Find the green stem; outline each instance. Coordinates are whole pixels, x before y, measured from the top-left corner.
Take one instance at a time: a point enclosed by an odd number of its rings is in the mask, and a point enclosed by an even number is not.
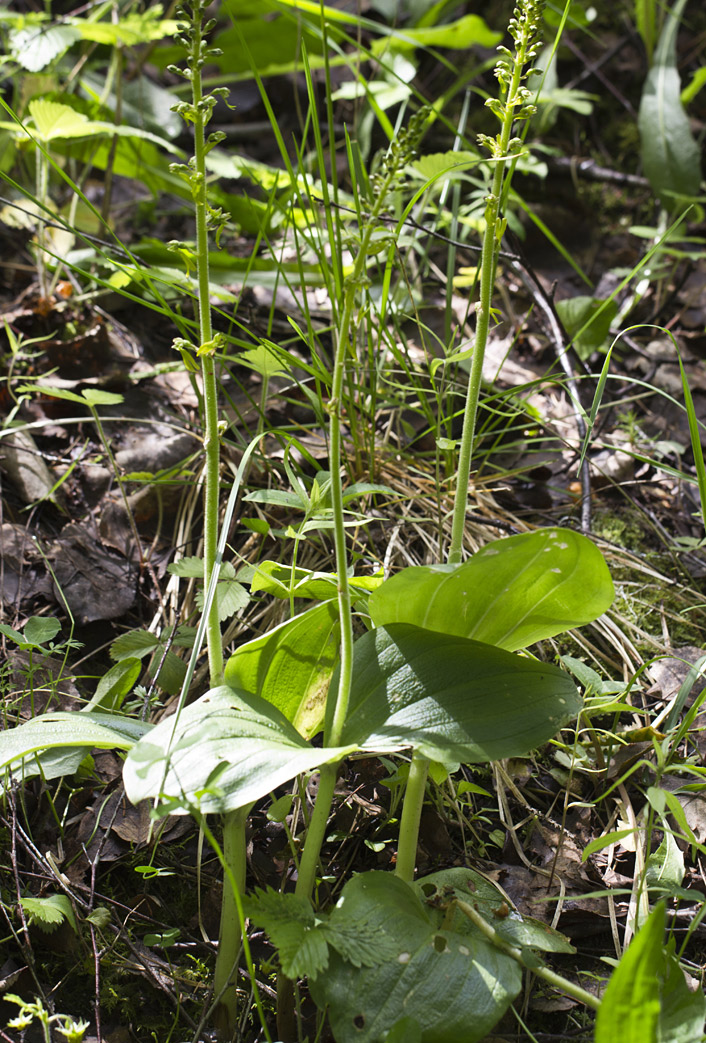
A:
[[[416,855],[420,823],[425,794],[426,783],[430,761],[415,750],[411,761],[404,799],[399,831],[398,848],[395,875],[408,882],[413,882],[416,862]]]
[[[317,796],[311,816],[301,857],[295,893],[309,899],[313,892],[321,847],[324,840],[338,774],[338,764],[328,764],[321,767]]]
[[[204,591],[208,590],[216,560],[218,536],[220,462],[220,443],[218,427],[218,406],[215,364],[212,348],[213,335],[210,302],[207,180],[205,160],[206,152],[205,129],[211,111],[203,103],[200,55],[202,38],[200,15],[194,18],[195,35],[192,52],[196,58],[191,65],[194,124],[194,171],[193,186],[196,227],[196,257],[201,368],[204,400],[204,448],[205,452],[203,553],[204,561]],[[216,597],[209,611],[206,637],[208,650],[210,682],[214,687],[223,682],[223,660],[222,639]]]
[[[485,225],[482,248],[479,298],[476,309],[476,335],[466,397],[452,521],[452,531],[447,560],[449,564],[461,563],[476,420],[488,334],[499,247],[503,232],[499,214],[510,141],[515,117],[515,106],[522,83],[523,72],[530,50],[530,40],[523,39],[515,56],[512,76],[507,92],[503,119],[494,156],[494,171],[490,193],[486,198]]]
[[[359,248],[352,272],[345,283],[344,300],[336,346],[330,404],[330,454],[331,493],[338,590],[339,617],[341,629],[339,679],[330,727],[325,730],[324,743],[327,747],[340,745],[351,693],[353,665],[353,639],[352,606],[349,580],[343,504],[342,459],[342,393],[348,355],[352,348],[351,330],[358,287],[365,270],[369,244],[385,195],[384,189],[379,195],[371,214],[363,229]],[[314,809],[304,845],[297,884],[296,893],[311,898],[321,848],[334,794],[338,765],[327,765],[321,769],[319,786]]]
[[[272,1043],[258,986],[247,933],[244,929],[245,921],[241,896],[244,888],[245,870],[244,846],[245,824],[252,805],[227,814],[224,829],[224,848],[222,849],[212,832],[204,815],[195,814],[198,823],[224,870],[224,899],[226,891],[230,892],[236,927],[231,923],[221,923],[221,931],[225,928],[230,931],[230,939],[235,938],[236,930],[240,939],[234,946],[236,960],[241,943],[248,973],[250,977],[255,1004],[267,1043]],[[233,967],[233,962],[228,966],[227,958],[221,956],[222,939],[219,939],[218,959],[222,966],[216,968],[217,979],[216,996],[224,981],[231,988],[229,980]],[[225,1028],[225,1037],[232,1040],[236,1027],[236,1022],[232,1021]],[[220,1010],[225,1012],[226,1008],[220,1003]],[[234,861],[234,868],[227,856]],[[227,941],[226,945],[232,945],[232,941]],[[243,852],[242,860],[238,852]]]
[[[246,868],[246,841],[245,828],[250,806],[228,813],[225,817],[223,827],[223,857],[230,871],[224,879],[219,936],[219,943],[214,974],[214,993],[216,998],[215,1023],[229,1033],[237,1022],[238,1001],[237,988],[238,961],[242,944],[242,935],[236,897],[240,898],[245,891]]]
[[[49,204],[49,163],[46,151],[46,145],[44,141],[40,141],[36,151],[36,196],[43,209],[37,221],[37,270],[40,296],[47,297],[46,258],[45,254],[47,235],[45,220]]]
[[[461,900],[457,900],[456,904],[458,908],[491,942],[494,946],[520,964],[523,968],[528,969],[549,984],[586,1005],[596,1010],[600,1007],[600,1000],[592,994],[548,968],[541,965],[537,966],[528,966],[525,962],[522,951],[514,947],[501,938],[492,926],[473,906]]]

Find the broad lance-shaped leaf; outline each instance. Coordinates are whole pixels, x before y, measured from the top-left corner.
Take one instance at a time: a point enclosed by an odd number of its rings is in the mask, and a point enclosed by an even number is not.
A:
[[[150,725],[131,719],[105,713],[58,712],[44,714],[15,727],[0,732],[0,769],[26,758],[50,750],[82,747],[107,749],[114,748],[127,750],[150,729]]]
[[[513,651],[593,620],[609,608],[614,598],[614,587],[603,556],[589,539],[569,529],[548,528],[493,541],[461,565],[412,566],[391,577],[370,596],[369,608],[374,624],[409,623],[426,629],[475,639]]]
[[[341,742],[372,751],[390,752],[410,746],[453,771],[461,763],[483,762],[524,754],[548,740],[581,710],[581,699],[569,675],[557,668],[483,643],[402,624],[394,624],[366,633],[354,646],[353,691]]]
[[[644,171],[654,192],[665,206],[672,208],[679,196],[694,196],[698,193],[701,177],[701,164],[699,147],[691,132],[688,118],[682,105],[680,93],[680,79],[677,68],[676,39],[686,0],[678,0],[667,19],[655,52],[653,64],[646,79],[640,104],[638,123],[641,141],[641,155]]]
[[[338,607],[336,602],[328,601],[288,621],[261,637],[242,645],[229,660],[225,669],[225,683],[234,688],[252,692],[278,708],[304,738],[309,738],[320,729],[331,674],[338,660]]]
[[[343,758],[355,750],[354,746],[316,748],[308,744],[277,708],[255,695],[223,685],[211,690],[181,712],[177,720],[173,717],[165,719],[131,750],[125,763],[123,776],[127,795],[134,804],[145,798],[174,801],[185,812],[195,805],[204,813],[229,811],[248,805],[300,773]]]
[[[603,996],[595,1024],[595,1043],[614,1043],[618,1025],[622,1042],[627,1043],[689,1043],[702,1039],[706,1012],[706,999],[700,987],[693,993],[688,987],[674,950],[673,941],[664,946],[665,912],[664,903],[660,902],[654,909],[631,943],[613,972]]]
[[[416,1023],[423,1043],[475,1043],[488,1034],[520,990],[522,978],[520,966],[480,935],[441,930],[409,885],[389,873],[371,872],[353,877],[343,888],[342,896],[330,917],[333,926],[340,920],[365,919],[393,955],[380,966],[358,967],[337,952],[331,952],[327,970],[310,983],[312,996],[319,1007],[327,1007],[336,1043],[379,1043],[403,1016]]]

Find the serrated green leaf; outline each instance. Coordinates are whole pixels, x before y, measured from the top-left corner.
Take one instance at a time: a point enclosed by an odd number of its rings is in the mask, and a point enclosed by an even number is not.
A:
[[[254,895],[244,899],[245,914],[257,924],[263,927],[277,949],[282,969],[286,976],[293,979],[306,976],[313,980],[328,964],[328,947],[320,925],[317,921],[309,901],[292,893],[283,893],[268,889],[264,891],[256,888]]]
[[[112,642],[109,653],[112,659],[119,661],[123,659],[132,657],[143,658],[152,652],[159,644],[159,637],[145,630],[133,630],[121,635]]]
[[[478,153],[463,151],[448,151],[443,153],[429,153],[415,159],[412,165],[413,169],[426,181],[438,181],[442,179],[452,178],[477,165],[482,161]]]
[[[52,26],[35,26],[10,30],[8,37],[9,54],[22,68],[30,72],[39,72],[64,53],[80,38],[80,34],[74,27],[67,25],[54,25]]]
[[[203,580],[204,576],[204,565],[203,558],[195,556],[181,558],[177,561],[170,563],[167,567],[168,572],[173,575],[183,578],[195,578]]]
[[[116,21],[100,21],[84,18],[68,18],[69,23],[79,34],[82,39],[109,46],[135,46],[173,36],[178,32],[179,22],[171,19],[162,19],[163,4],[150,5],[145,12],[124,14]]]
[[[84,388],[82,392],[83,397],[88,404],[93,406],[102,405],[116,405],[124,402],[124,396],[120,394],[105,391],[101,389],[93,388]]]
[[[111,921],[112,917],[110,909],[105,906],[96,906],[86,917],[86,921],[101,929],[106,928]]]
[[[187,663],[176,655],[173,650],[169,649],[165,657],[157,656],[150,669],[150,673],[155,672],[155,680],[161,689],[171,695],[176,695],[181,689],[187,669]],[[158,675],[156,673],[156,666],[160,667]]]
[[[327,1007],[336,1043],[379,1043],[398,1022],[402,1011],[421,1027],[421,1038],[427,1043],[476,1043],[487,1034],[520,990],[522,976],[518,964],[489,943],[484,937],[438,929],[411,888],[390,873],[375,872],[356,875],[344,887],[341,899],[329,917],[333,924],[342,909],[350,923],[358,916],[376,931],[380,942],[392,955],[380,965],[359,968],[333,951],[325,974],[320,974],[310,987],[312,995],[319,1008]]]
[[[29,920],[30,924],[35,924],[48,933],[52,933],[66,919],[77,934],[78,929],[74,912],[70,901],[67,895],[59,894],[40,898],[26,897],[21,898],[22,907]]]
[[[242,584],[234,580],[225,581],[221,580],[217,583],[216,596],[219,620],[222,622],[241,611],[249,604],[250,594]],[[196,603],[200,610],[203,610],[204,600],[204,592],[202,588],[196,594]]]
[[[485,642],[513,651],[593,620],[609,608],[614,598],[613,584],[601,553],[590,540],[570,529],[548,528],[493,541],[461,565],[413,566],[388,579],[369,599],[369,611],[376,626],[398,623],[408,623],[445,634],[453,634]]]

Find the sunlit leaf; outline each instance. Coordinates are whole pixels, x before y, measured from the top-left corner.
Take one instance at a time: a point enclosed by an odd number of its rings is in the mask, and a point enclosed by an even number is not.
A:
[[[328,762],[340,760],[355,749],[350,745],[337,748],[316,748],[308,744],[277,708],[255,695],[220,685],[181,711],[178,719],[171,717],[160,722],[141,743],[134,747],[125,763],[124,782],[129,799],[134,803],[160,797],[173,802],[185,811],[197,804],[203,813],[233,810],[248,805],[302,772],[310,771]]]
[[[252,692],[277,707],[304,737],[309,738],[319,730],[323,719],[325,701],[332,672],[338,660],[338,607],[336,602],[329,600],[274,628],[262,637],[251,640],[238,648],[225,665],[225,682],[233,687]]]
[[[511,650],[519,649],[595,619],[610,607],[614,597],[614,588],[604,559],[593,542],[570,529],[549,528],[493,541],[461,565],[411,566],[392,577],[370,596],[369,611],[376,626],[404,622],[446,634],[456,634]]]
[[[391,624],[363,635],[354,645],[353,690],[341,741],[372,751],[387,752],[411,747],[452,770],[460,763],[485,762],[526,753],[548,740],[579,712],[582,703],[570,676],[557,668],[483,643],[402,624]]]

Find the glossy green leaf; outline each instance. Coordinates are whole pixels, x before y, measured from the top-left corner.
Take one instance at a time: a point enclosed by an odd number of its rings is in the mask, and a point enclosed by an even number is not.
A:
[[[594,351],[598,351],[607,346],[611,326],[617,314],[618,309],[615,301],[601,299],[583,295],[579,295],[556,302],[556,309],[564,327],[571,338],[573,346],[581,359],[587,359]]]
[[[265,561],[249,567],[251,588],[252,593],[263,591],[281,599],[298,598],[310,598],[322,601],[338,598],[338,581],[335,573],[327,573],[283,565],[274,561]],[[373,576],[349,576],[349,586],[354,597],[365,596],[380,586],[384,582],[381,575]]]
[[[476,1043],[495,1025],[521,988],[521,971],[518,965],[481,936],[441,930],[409,886],[389,873],[371,872],[354,877],[346,885],[329,921],[364,919],[374,929],[382,944],[394,955],[379,967],[356,967],[337,952],[331,952],[328,969],[311,983],[312,996],[319,1007],[327,1007],[336,1043],[379,1043],[403,1016],[418,1024],[421,1033],[411,1035],[427,1043]]]
[[[648,887],[670,892],[680,889],[685,873],[685,867],[684,856],[671,831],[667,822],[663,822],[664,833],[662,841],[655,851],[649,855],[646,865],[645,880]]]
[[[0,732],[0,769],[20,760],[43,751],[82,747],[127,750],[150,729],[150,725],[135,720],[103,713],[57,712],[42,715],[15,727]]]
[[[423,900],[431,904],[432,911],[430,915],[437,917],[440,926],[446,910],[436,907],[436,900],[441,898],[446,902],[455,897],[472,904],[491,925],[499,936],[514,947],[537,949],[547,952],[575,953],[575,948],[566,936],[539,920],[521,915],[508,904],[507,896],[490,880],[475,870],[468,868],[452,868],[428,875],[416,881],[413,886]],[[461,934],[477,930],[461,912],[456,912],[449,926]]]
[[[672,208],[681,196],[695,196],[698,192],[701,179],[700,149],[691,132],[688,118],[682,104],[676,54],[676,39],[686,0],[678,0],[667,18],[654,55],[654,61],[646,79],[641,99],[638,119],[643,169],[655,193],[666,208]]]
[[[173,716],[164,720],[130,751],[124,767],[124,783],[128,797],[134,803],[159,797],[177,803],[184,811],[197,804],[203,813],[233,810],[248,805],[299,774],[340,759],[354,751],[355,747],[315,748],[307,743],[278,709],[256,695],[223,685],[213,689],[182,710],[177,721]]]
[[[706,998],[700,988],[692,992],[688,987],[678,960],[674,954],[673,940],[667,947],[664,943],[665,908],[662,902],[657,905],[624,954],[610,979],[597,1014],[595,1026],[595,1043],[614,1043],[618,1026],[621,1043],[691,1043],[702,1038],[706,1016]]]
[[[126,696],[133,688],[140,674],[142,667],[140,659],[136,657],[128,657],[121,660],[111,667],[99,681],[94,695],[82,712],[87,712],[99,707],[108,711],[119,709]]]
[[[671,942],[665,954],[666,967],[662,977],[661,1000],[659,1026],[659,1043],[691,1043],[703,1039],[706,1017],[706,996],[699,985],[693,990],[688,987],[684,974],[678,960],[672,950],[673,942]]]
[[[593,620],[609,608],[614,597],[612,580],[602,555],[589,539],[569,529],[547,528],[494,541],[461,565],[413,566],[388,579],[370,598],[369,611],[376,626],[404,622],[442,633],[463,636],[511,650],[516,650]]]
[[[331,674],[339,658],[338,637],[338,607],[336,602],[329,600],[293,618],[261,637],[240,646],[230,658],[225,669],[225,681],[229,686],[251,692],[277,707],[302,736],[309,738],[320,730]]]
[[[341,742],[382,753],[412,747],[453,771],[459,763],[488,762],[499,758],[522,755],[546,741],[579,712],[582,702],[570,677],[558,668],[513,654],[487,644],[402,624],[393,624],[364,634],[354,646],[353,691]]]
[[[502,38],[501,34],[490,29],[485,21],[478,15],[470,14],[450,23],[422,28],[404,28],[394,33],[394,45],[396,49],[408,49],[418,47],[436,47],[448,49],[464,49],[476,45],[489,48],[495,47]],[[386,38],[375,43],[373,50],[383,51],[389,49],[389,44]]]
[[[663,945],[665,921],[665,904],[659,903],[632,941],[610,979],[597,1014],[595,1026],[595,1043],[615,1043],[617,1027],[622,1043],[658,1043],[659,1018],[660,1014],[659,977],[664,965]]]

